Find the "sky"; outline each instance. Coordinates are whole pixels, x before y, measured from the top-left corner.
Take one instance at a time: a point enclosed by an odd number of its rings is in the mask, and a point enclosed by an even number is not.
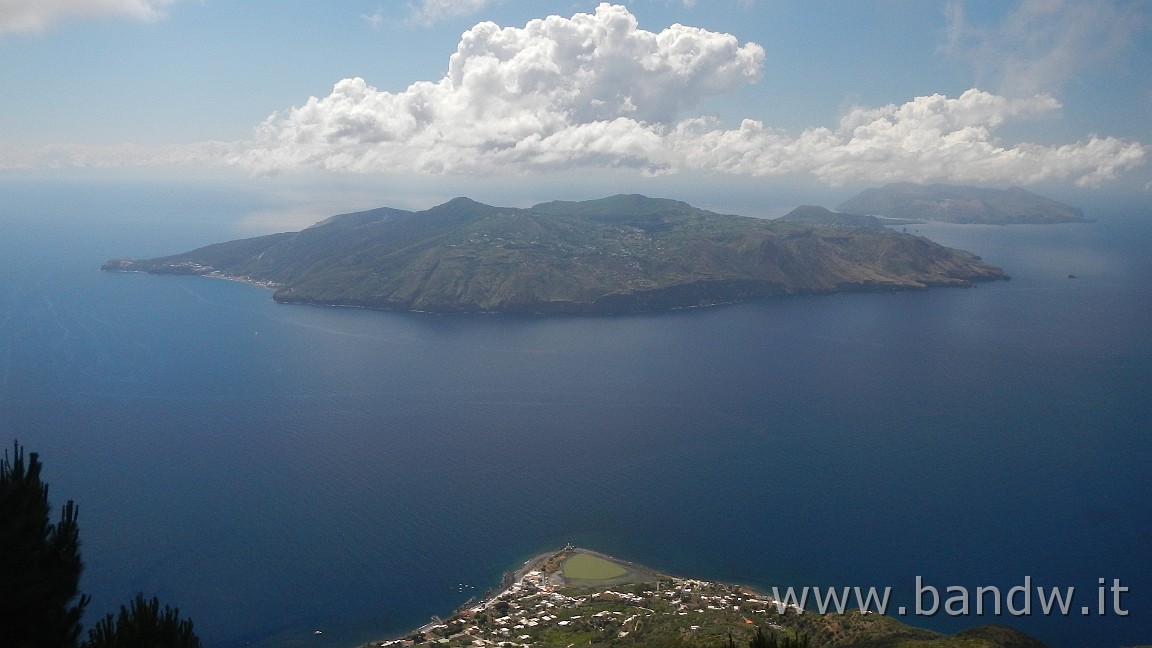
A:
[[[309,187],[353,208],[383,205],[424,208],[455,194],[521,204],[626,191],[665,195],[708,207],[738,194],[748,206],[770,194],[844,196],[861,188],[899,181],[1152,193],[1152,1],[885,1],[634,0],[620,4],[540,0],[340,0],[0,0],[0,174],[7,178],[94,177],[198,177],[281,191]]]

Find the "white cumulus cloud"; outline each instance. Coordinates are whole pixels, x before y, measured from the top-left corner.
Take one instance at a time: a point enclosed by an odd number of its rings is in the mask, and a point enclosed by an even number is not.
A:
[[[521,28],[504,28],[486,21],[465,32],[442,80],[416,83],[399,93],[378,90],[359,78],[341,80],[330,94],[268,118],[233,161],[259,173],[301,168],[339,171],[489,174],[623,167],[654,174],[699,171],[757,177],[797,174],[812,176],[828,184],[906,180],[1029,184],[1054,178],[1093,186],[1144,163],[1150,150],[1138,142],[1094,136],[1078,142],[1054,146],[1000,141],[995,132],[1003,123],[1058,111],[1062,105],[1047,93],[1012,99],[972,88],[955,98],[938,95],[917,97],[905,103],[849,110],[836,127],[813,126],[794,136],[749,118],[735,128],[726,128],[713,118],[685,115],[706,98],[726,94],[760,78],[765,50],[753,43],[740,44],[735,37],[677,24],[657,33],[640,29],[634,16],[624,7],[601,4],[594,13],[534,20]]]
[[[463,34],[444,78],[437,82],[418,82],[398,94],[377,90],[359,78],[341,80],[327,97],[309,99],[305,104],[269,118],[260,126],[256,144],[242,160],[257,169],[305,166],[358,171],[405,169],[426,172],[483,170],[505,161],[527,166],[594,159],[599,163],[628,151],[642,156],[661,141],[655,131],[709,96],[725,94],[760,77],[764,49],[753,43],[741,45],[734,36],[676,24],[656,34],[639,28],[636,19],[625,7],[602,4],[591,14],[533,20],[522,28],[503,28],[491,22],[480,23]],[[621,137],[621,142],[604,141],[605,137]]]
[[[40,31],[61,20],[76,18],[90,18],[110,16],[121,16],[142,20],[154,20],[163,16],[163,10],[178,0],[1,0],[0,5],[0,33]]]
[[[1046,94],[1024,99],[1009,99],[972,88],[956,99],[938,95],[919,97],[900,105],[854,109],[844,116],[836,129],[813,126],[796,137],[768,128],[757,120],[745,120],[738,130],[721,130],[704,120],[684,121],[667,138],[681,168],[708,169],[753,176],[805,173],[829,183],[908,181],[921,182],[936,181],[1027,184],[1054,179],[1071,180],[1082,186],[1096,185],[1144,162],[1149,150],[1140,143],[1093,136],[1082,142],[1056,146],[1044,146],[1028,143],[1004,144],[995,137],[995,128],[1006,121],[1059,109],[1060,103]]]

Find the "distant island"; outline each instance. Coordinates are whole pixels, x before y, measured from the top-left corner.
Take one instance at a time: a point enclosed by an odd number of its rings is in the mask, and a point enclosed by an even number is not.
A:
[[[1084,217],[1080,209],[1035,194],[1017,187],[1002,190],[968,186],[954,186],[941,184],[925,185],[906,183],[893,183],[880,188],[867,189],[837,207],[840,211],[913,220],[969,224],[1049,224],[1092,221]]]
[[[814,647],[844,647],[897,648],[905,645],[926,648],[1045,648],[1042,642],[1003,625],[984,625],[951,636],[904,624],[890,616],[846,608],[824,614],[780,601],[742,586],[671,576],[586,549],[569,547],[534,558],[506,577],[499,589],[481,600],[471,600],[445,619],[438,618],[398,639],[370,643],[363,648],[473,648],[477,646],[506,646],[520,648],[566,648],[576,645],[609,646],[647,646],[719,648],[748,646],[758,629],[766,639],[808,644]]]
[[[103,270],[210,276],[244,280],[277,289],[272,298],[281,302],[443,313],[484,312],[565,314],[632,313],[719,304],[767,296],[863,291],[924,289],[936,286],[969,286],[976,281],[1007,279],[1007,274],[968,252],[947,248],[927,239],[870,225],[844,226],[784,219],[769,220],[713,213],[678,201],[632,194],[580,202],[553,201],[525,209],[489,206],[463,197],[420,212],[383,208],[331,217],[299,232],[282,233],[211,245],[181,254],[145,260],[115,259],[103,264]]]

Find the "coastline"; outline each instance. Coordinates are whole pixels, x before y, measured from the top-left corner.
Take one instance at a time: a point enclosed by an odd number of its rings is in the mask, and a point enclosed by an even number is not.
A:
[[[187,272],[157,272],[145,269],[134,268],[136,261],[132,259],[123,258],[111,260],[101,265],[101,270],[107,272],[157,275],[194,276],[238,282],[273,290],[281,288],[283,284],[269,280],[261,280],[246,276],[225,274],[217,270],[196,264],[189,264],[182,267]]]
[[[563,548],[538,554],[514,570],[506,572],[500,584],[486,592],[479,600],[470,599],[445,618],[435,616],[427,623],[398,637],[369,642],[361,648],[407,648],[429,644],[444,645],[458,643],[463,646],[500,646],[522,648],[551,645],[530,640],[531,635],[519,635],[516,642],[503,641],[513,630],[527,631],[551,622],[563,629],[583,618],[584,614],[572,614],[563,620],[561,611],[613,603],[655,615],[653,597],[669,598],[675,606],[676,621],[695,621],[686,627],[694,633],[702,630],[704,621],[691,617],[692,608],[681,600],[691,596],[712,610],[738,611],[743,608],[736,620],[728,619],[724,627],[760,627],[749,616],[761,615],[765,627],[784,632],[788,627],[767,618],[776,611],[792,612],[792,618],[802,618],[804,611],[800,606],[779,601],[745,586],[674,576],[594,550],[567,545]],[[569,560],[583,556],[616,568],[620,574],[589,578],[573,576],[566,567]],[[511,614],[491,619],[496,628],[483,627],[491,616],[516,608],[527,609],[527,602],[539,598],[546,599],[541,606],[551,613],[525,619],[522,624],[510,625]],[[620,639],[641,629],[641,614],[632,614],[612,632]],[[622,612],[602,610],[592,617],[624,616]],[[724,606],[711,605],[722,598]]]
[[[362,648],[570,648],[577,645],[619,646],[621,641],[634,645],[655,645],[707,648],[744,644],[760,633],[817,646],[875,646],[904,645],[905,640],[932,648],[1045,648],[1043,643],[1004,625],[978,626],[950,635],[908,625],[880,611],[845,607],[816,611],[806,609],[786,593],[783,600],[760,593],[746,586],[669,575],[589,549],[570,546],[537,555],[505,574],[499,586],[488,592],[478,601],[471,599],[446,618],[437,617],[403,636],[370,642]]]

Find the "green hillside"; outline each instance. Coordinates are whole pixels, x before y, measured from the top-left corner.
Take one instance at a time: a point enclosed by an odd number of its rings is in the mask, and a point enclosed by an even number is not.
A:
[[[626,313],[716,304],[767,296],[846,291],[922,289],[933,286],[967,286],[973,281],[1007,278],[1004,273],[967,252],[946,248],[926,239],[879,228],[844,228],[716,214],[678,201],[623,195],[583,202],[550,202],[526,209],[492,207],[462,197],[421,212],[384,209],[332,217],[305,230],[222,243],[171,256],[145,260],[117,259],[104,264],[104,270],[199,275],[236,278],[276,287],[276,301],[429,312]]]

